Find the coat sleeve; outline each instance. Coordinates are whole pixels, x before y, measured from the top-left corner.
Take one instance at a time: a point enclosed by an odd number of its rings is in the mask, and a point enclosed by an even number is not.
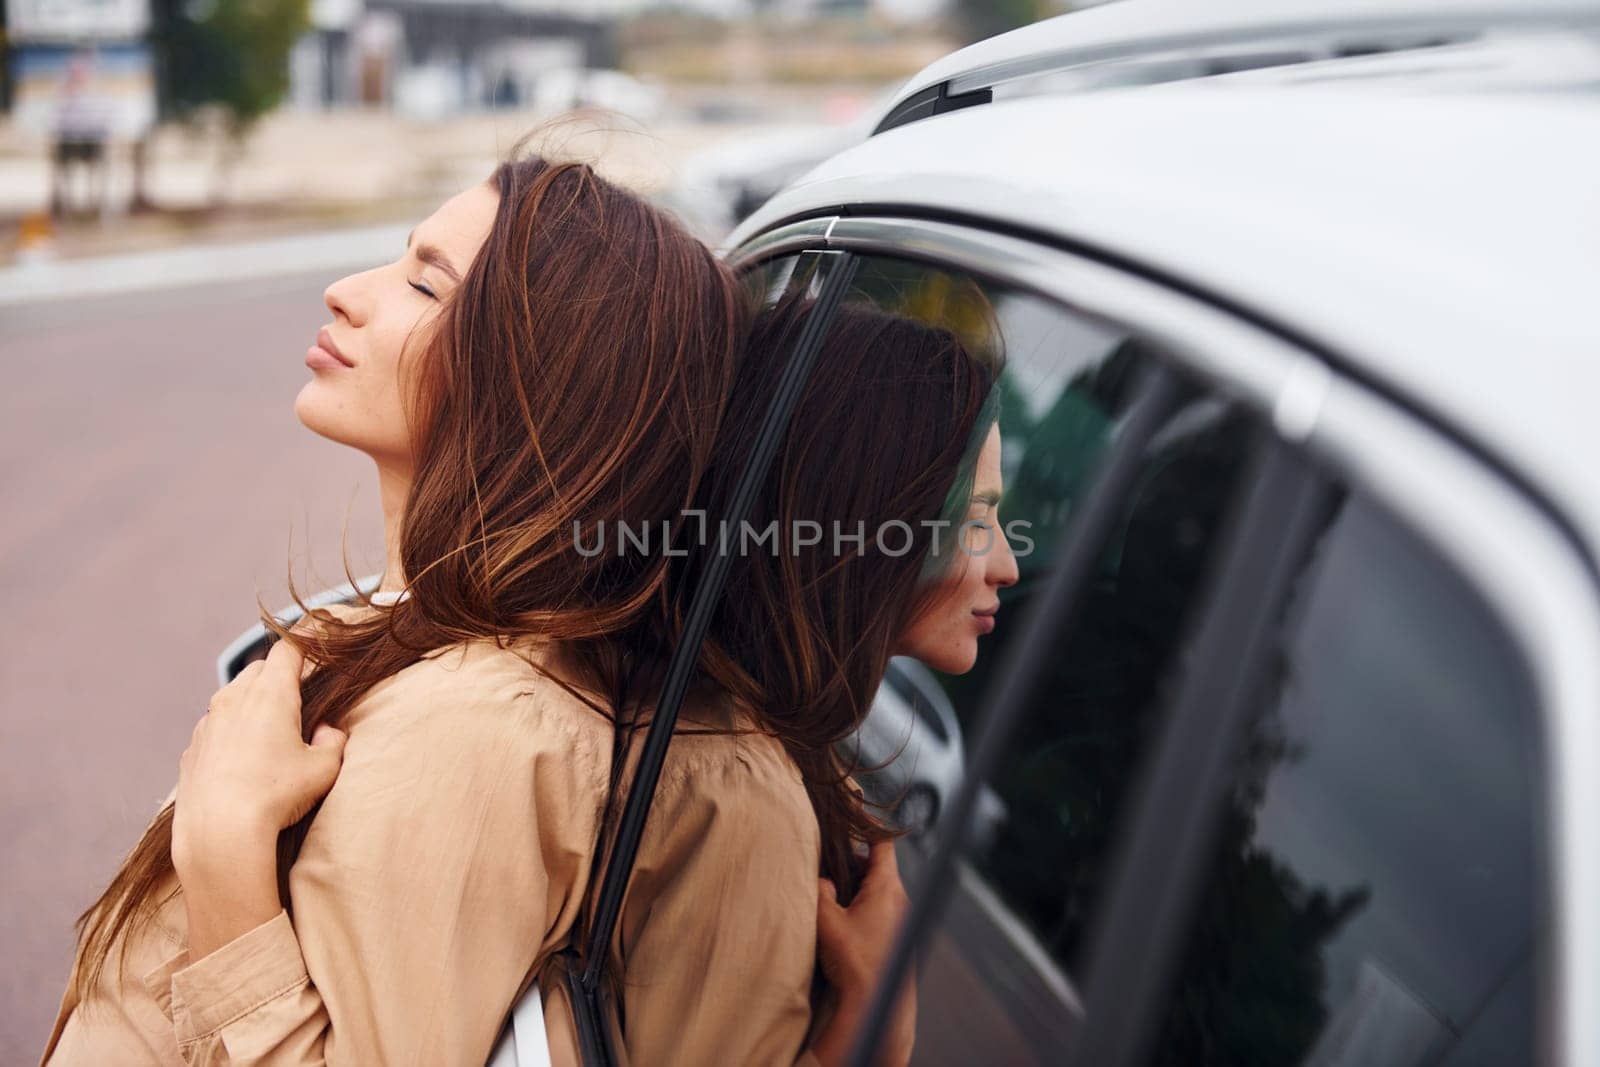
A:
[[[391,691],[372,713],[350,725],[341,773],[313,821],[289,878],[292,913],[279,915],[171,975],[172,1018],[182,1056],[189,1065],[464,1065],[483,1067],[523,976],[567,937],[585,880],[598,812],[591,803],[599,754],[561,708],[546,710],[539,695],[504,686],[485,688],[464,682]]]
[[[811,1023],[810,990],[816,955],[817,874],[820,861],[819,830],[797,771],[773,739],[764,744],[741,742],[741,758],[696,768],[668,789],[665,780],[650,813],[621,928],[622,1014],[630,1061],[637,1067],[691,1067],[707,1063],[815,1065],[815,1057],[805,1048]]]

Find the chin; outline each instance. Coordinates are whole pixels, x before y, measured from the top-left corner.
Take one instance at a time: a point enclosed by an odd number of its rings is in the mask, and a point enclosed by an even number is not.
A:
[[[953,658],[949,665],[938,668],[945,673],[953,675],[965,674],[972,669],[976,662],[977,652],[975,644],[969,651]]]
[[[338,443],[349,444],[346,433],[341,432],[341,420],[338,413],[338,406],[323,395],[318,382],[314,379],[304,386],[295,399],[294,410],[296,417],[305,427],[318,435]]]
[[[976,661],[977,653],[976,640],[952,647],[926,651],[913,651],[909,653],[929,667],[940,672],[953,675],[964,674],[971,670]]]

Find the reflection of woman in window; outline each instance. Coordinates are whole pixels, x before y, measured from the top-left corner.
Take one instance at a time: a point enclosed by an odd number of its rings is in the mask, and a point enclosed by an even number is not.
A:
[[[45,1058],[49,1063],[482,1064],[519,991],[539,980],[582,918],[607,796],[621,797],[628,775],[612,780],[660,683],[696,558],[656,552],[575,553],[574,527],[660,528],[724,489],[761,379],[737,378],[748,319],[736,282],[705,248],[649,205],[574,164],[509,163],[426,219],[396,262],[335,282],[325,296],[335,318],[306,356],[315,374],[296,399],[297,416],[314,431],[370,454],[379,467],[388,555],[380,596],[316,614],[281,637],[268,659],[219,692],[183,760],[178,787],[82,925],[78,957]],[[716,625],[668,757],[612,951],[632,1063],[832,1062],[869,990],[862,977],[883,953],[903,899],[882,845],[860,904],[851,842],[886,838],[826,751],[862,717],[897,632],[954,666],[986,622],[925,614],[924,632],[891,625],[922,565],[917,557],[842,568],[847,581],[797,592],[790,575],[821,573],[813,556],[735,570],[741,602]],[[935,515],[968,444],[987,386],[952,348],[914,404],[875,413],[911,419],[900,460],[866,465],[859,496],[877,514]],[[790,440],[823,426],[878,449],[883,427],[859,429],[859,406],[806,424],[832,401],[830,380],[871,381],[848,369],[810,392]],[[813,1027],[818,933],[842,1004]],[[811,459],[791,454],[779,469],[812,483]],[[553,1044],[570,1038],[570,1022],[548,1001]],[[852,502],[828,486],[822,504]]]
[[[820,824],[823,865],[843,901],[857,888],[848,853],[850,840],[881,841],[895,834],[863,809],[834,747],[859,727],[894,655],[910,655],[945,673],[964,673],[974,665],[979,637],[994,630],[999,588],[1017,581],[1016,561],[999,523],[1000,449],[995,371],[944,328],[848,302],[837,311],[744,528],[729,531],[726,549],[713,537],[684,561],[684,573],[694,574],[711,551],[732,551],[736,558],[704,648],[708,673],[743,702],[766,709],[766,720],[800,768]],[[791,344],[812,304],[791,293],[758,318],[698,506],[709,516],[724,514]]]

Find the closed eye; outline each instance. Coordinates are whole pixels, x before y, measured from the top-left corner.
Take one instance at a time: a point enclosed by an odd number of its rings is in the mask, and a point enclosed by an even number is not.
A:
[[[411,287],[431,299],[437,299],[436,294],[424,284],[416,282],[407,282]]]

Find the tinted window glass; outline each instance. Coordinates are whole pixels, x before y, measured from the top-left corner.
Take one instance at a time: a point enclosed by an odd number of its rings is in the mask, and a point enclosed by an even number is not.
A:
[[[1137,488],[1104,552],[1087,608],[1074,635],[1047,667],[1021,735],[979,801],[978,847],[962,865],[945,925],[933,938],[920,969],[918,1063],[1055,1063],[1078,1012],[1073,977],[1125,794],[1159,708],[1158,680],[1180,637],[1252,440],[1253,424],[1231,405],[1195,390],[1147,450]],[[998,381],[1004,491],[998,515],[1016,556],[1019,581],[1001,591],[996,630],[980,638],[976,665],[962,673],[938,674],[961,726],[950,747],[964,752],[984,714],[983,700],[1030,603],[1052,574],[1059,538],[1123,420],[1150,349],[1140,339],[1031,295],[923,264],[871,258],[863,263],[847,303],[912,318],[954,332],[970,349],[989,351],[1002,369]],[[942,805],[959,782],[959,764],[934,764],[923,749],[909,773],[901,760],[868,782],[869,795],[895,797],[910,778],[930,787]],[[915,895],[918,854],[904,851],[902,868]],[[893,720],[888,706],[871,719]]]
[[[1361,497],[1351,497],[1322,538],[1282,631],[1265,705],[1238,769],[1222,831],[1153,1061],[1164,1064],[1299,1064],[1401,1067],[1424,1064],[1527,1063],[1534,1057],[1532,960],[1539,917],[1536,865],[1537,708],[1522,665],[1495,618],[1456,571],[1388,515]]]
[[[1088,921],[1103,885],[1129,782],[1141,761],[1164,703],[1161,683],[1187,629],[1252,443],[1253,422],[1231,405],[1200,394],[1179,410],[1146,450],[1142,470],[1073,626],[1053,660],[1044,666],[1027,715],[993,785],[1009,812],[980,865],[1040,933],[1054,960],[1074,974],[1080,965]],[[1081,474],[1052,484],[1048,477],[1026,478],[1026,470],[1063,470],[1078,445],[1048,434],[1030,445],[1016,484],[1018,510],[1069,510],[1080,491]],[[966,678],[974,699],[987,678]]]

